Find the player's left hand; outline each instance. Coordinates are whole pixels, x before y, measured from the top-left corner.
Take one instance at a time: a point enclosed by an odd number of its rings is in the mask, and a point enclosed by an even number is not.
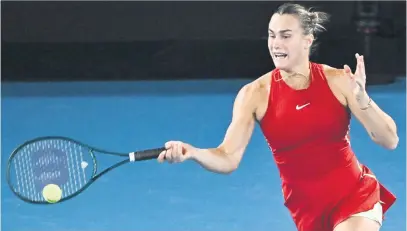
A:
[[[351,90],[353,94],[356,98],[357,102],[363,107],[369,99],[369,97],[366,91],[366,75],[364,61],[364,57],[359,55],[360,54],[355,54],[355,55],[357,62],[356,69],[354,73],[353,73],[348,65],[344,65],[345,72],[346,74],[349,78],[349,82]]]

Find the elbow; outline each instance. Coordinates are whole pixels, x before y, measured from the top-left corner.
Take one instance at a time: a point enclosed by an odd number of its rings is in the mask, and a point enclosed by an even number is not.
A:
[[[237,167],[235,166],[231,166],[233,165],[229,166],[229,164],[226,168],[226,166],[224,166],[220,168],[215,170],[216,169],[212,170],[212,171],[218,174],[226,175],[230,175],[231,174],[235,171],[236,171]]]
[[[222,174],[229,175],[236,171],[238,169],[239,163],[239,162],[234,160],[231,158],[229,158],[228,163],[226,168],[226,166],[222,169],[223,171],[219,172]]]
[[[395,150],[397,147],[399,142],[399,138],[396,134],[395,137],[392,138],[386,143],[385,148],[391,150]]]
[[[226,174],[230,174],[234,172],[238,169],[239,164],[237,163],[232,162],[227,172],[226,173]]]
[[[240,164],[241,158],[238,158],[242,156],[241,155],[240,153],[235,153],[227,152],[224,148],[220,147],[218,147],[218,153],[219,153],[224,157],[223,160],[224,160],[222,165],[224,166],[220,169],[222,169],[219,173],[227,175],[231,174],[237,170]]]
[[[397,147],[399,142],[399,138],[397,132],[397,127],[393,120],[388,127],[387,129],[388,133],[387,137],[388,137],[385,148],[389,149],[390,150],[395,150]]]
[[[225,171],[219,172],[224,175],[229,175],[233,173],[236,169],[232,168],[228,169],[223,170]]]
[[[374,138],[374,142],[389,150],[394,150],[398,147],[399,139],[398,135],[396,133],[392,133],[385,136],[380,139]]]

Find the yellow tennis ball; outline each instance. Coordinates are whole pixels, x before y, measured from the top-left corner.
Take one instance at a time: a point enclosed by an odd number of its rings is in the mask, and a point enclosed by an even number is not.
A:
[[[49,184],[45,186],[42,193],[45,200],[50,203],[54,203],[58,202],[61,198],[62,196],[62,192],[61,188],[57,185],[53,184]]]

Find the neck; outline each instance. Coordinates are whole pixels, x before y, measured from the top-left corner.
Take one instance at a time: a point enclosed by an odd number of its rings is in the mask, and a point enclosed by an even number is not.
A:
[[[310,73],[310,63],[308,59],[307,61],[300,64],[296,66],[295,66],[289,70],[281,70],[281,74],[283,77],[287,77],[295,75],[300,75],[304,76],[308,78],[308,77]]]

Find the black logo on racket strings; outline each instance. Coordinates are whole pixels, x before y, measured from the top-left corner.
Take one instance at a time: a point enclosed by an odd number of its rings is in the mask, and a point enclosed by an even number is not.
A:
[[[45,186],[49,184],[56,184],[60,186],[66,183],[69,179],[69,175],[68,162],[66,153],[58,149],[53,148],[51,149],[41,149],[33,153],[32,158],[32,162],[34,177],[35,186],[38,191],[42,191]]]

